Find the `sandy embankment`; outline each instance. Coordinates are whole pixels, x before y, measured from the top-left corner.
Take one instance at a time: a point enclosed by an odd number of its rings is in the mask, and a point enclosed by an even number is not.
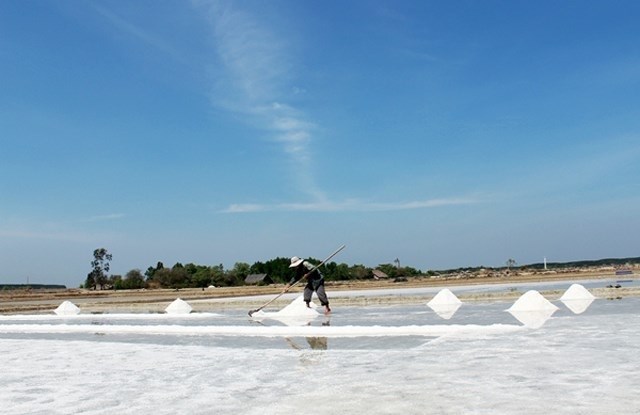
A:
[[[167,305],[177,298],[189,301],[195,311],[214,311],[224,309],[253,309],[259,307],[282,291],[282,284],[261,287],[251,286],[211,288],[210,289],[94,291],[77,289],[57,290],[21,290],[0,292],[0,314],[21,313],[50,313],[63,301],[68,300],[80,307],[83,312],[120,312],[163,312]],[[327,289],[334,306],[409,303],[426,303],[435,295],[435,291],[416,295],[390,295],[387,290],[414,288],[454,288],[458,286],[489,285],[490,287],[481,293],[463,293],[458,296],[463,301],[508,301],[517,299],[523,292],[516,284],[528,283],[567,281],[567,288],[572,281],[591,280],[601,280],[603,286],[590,290],[597,298],[605,298],[640,297],[640,287],[607,288],[607,281],[618,278],[613,274],[587,272],[583,273],[517,276],[506,278],[435,279],[417,278],[397,283],[390,280],[368,281],[327,282]],[[340,296],[340,291],[385,290],[386,294]],[[550,300],[558,299],[565,290],[541,291]],[[290,296],[270,303],[269,307],[277,308],[289,303]],[[514,284],[514,288],[505,290],[504,284]],[[291,292],[301,292],[302,287],[294,287]],[[635,275],[624,280],[635,279]],[[492,291],[491,286],[497,287]]]

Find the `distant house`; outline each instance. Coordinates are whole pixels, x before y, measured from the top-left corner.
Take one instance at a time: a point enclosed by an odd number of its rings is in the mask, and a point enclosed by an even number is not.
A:
[[[382,279],[388,279],[389,277],[387,274],[382,271],[378,269],[372,271],[373,277],[373,278],[377,280]]]
[[[273,283],[273,280],[265,273],[263,274],[252,274],[248,275],[245,279],[245,284],[264,284],[268,285]]]

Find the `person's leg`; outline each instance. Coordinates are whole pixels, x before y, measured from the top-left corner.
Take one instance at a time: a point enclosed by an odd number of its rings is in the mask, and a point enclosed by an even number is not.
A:
[[[331,310],[329,306],[329,301],[327,296],[325,290],[324,284],[322,284],[316,288],[316,293],[320,302],[322,306],[324,306],[327,312],[330,312]]]
[[[308,285],[306,285],[303,294],[303,298],[308,308],[312,297],[313,291],[312,287],[311,287]]]

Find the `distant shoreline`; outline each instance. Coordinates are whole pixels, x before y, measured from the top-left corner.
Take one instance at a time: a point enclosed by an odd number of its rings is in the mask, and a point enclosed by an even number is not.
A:
[[[206,288],[141,290],[95,291],[81,289],[47,290],[16,290],[0,291],[0,314],[25,313],[44,313],[51,312],[61,303],[66,300],[73,302],[85,312],[162,312],[169,303],[177,298],[194,302],[196,311],[225,308],[257,307],[265,302],[265,296],[281,294],[283,287],[282,283],[266,286],[251,286]],[[370,290],[387,290],[417,288],[440,288],[477,285],[496,286],[496,290],[488,289],[481,294],[460,295],[462,301],[478,301],[505,300],[515,298],[522,293],[516,290],[512,292],[504,292],[504,288],[497,289],[498,284],[513,284],[592,280],[627,280],[636,281],[639,277],[635,275],[618,276],[613,273],[591,272],[574,272],[570,273],[522,275],[515,275],[507,277],[446,278],[410,278],[402,282],[390,280],[342,281],[332,281],[325,283],[330,297],[332,292]],[[432,295],[421,295],[413,298],[389,295],[368,297],[366,299],[342,298],[338,294],[332,302],[337,305],[346,305],[416,301],[425,301]],[[640,288],[634,287],[607,288],[604,284],[593,294],[601,298],[613,298],[633,296],[640,296]],[[295,287],[290,293],[301,292],[302,287]],[[274,302],[273,306],[285,303],[284,299],[280,302]],[[549,292],[551,297],[562,293]]]

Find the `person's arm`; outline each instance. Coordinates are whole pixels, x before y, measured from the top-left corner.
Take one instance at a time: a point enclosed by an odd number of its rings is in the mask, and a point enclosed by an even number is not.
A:
[[[306,271],[304,270],[307,266],[303,267],[296,267],[293,277],[290,279],[286,287],[286,289],[287,289],[298,281],[305,275]]]

